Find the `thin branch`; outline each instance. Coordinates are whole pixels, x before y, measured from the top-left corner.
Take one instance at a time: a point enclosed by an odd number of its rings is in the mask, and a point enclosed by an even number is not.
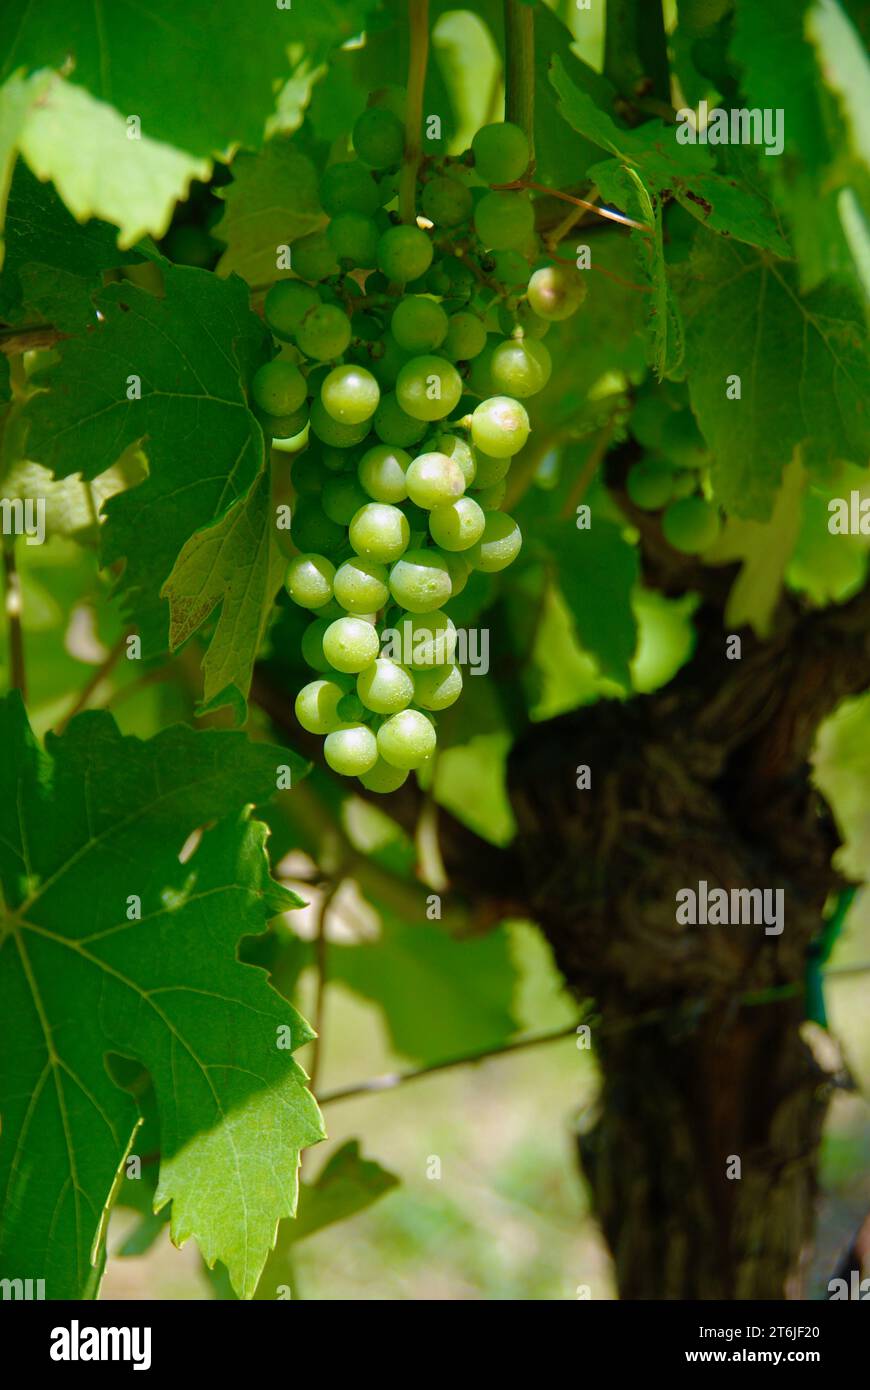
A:
[[[424,91],[428,58],[429,36],[429,0],[408,0],[410,47],[407,89],[404,163],[401,172],[398,197],[401,220],[406,224],[414,224],[416,219],[416,183],[421,154]]]
[[[124,652],[128,634],[124,633],[112,648],[103,662],[92,674],[77,696],[68,712],[55,726],[55,732],[61,734],[72,719],[86,707],[93,693],[111,672]]]
[[[27,695],[27,687],[22,625],[22,595],[20,578],[17,570],[14,541],[8,537],[3,547],[3,556],[5,587],[5,609],[7,618],[10,662],[10,688],[19,691],[26,703]]]

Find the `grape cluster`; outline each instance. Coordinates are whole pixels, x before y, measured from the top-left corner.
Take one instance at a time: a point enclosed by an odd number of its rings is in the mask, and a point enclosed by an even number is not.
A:
[[[626,481],[626,490],[631,501],[641,510],[656,511],[664,509],[661,521],[663,536],[673,548],[687,555],[700,555],[712,547],[721,532],[718,510],[697,491],[698,479],[694,470],[675,470],[668,460],[651,457],[634,463],[629,470]]]
[[[530,160],[526,136],[509,122],[485,126],[462,159],[423,160],[417,191],[418,218],[401,222],[397,208],[399,169],[405,146],[400,92],[370,106],[352,128],[353,156],[325,168],[319,194],[329,225],[293,243],[292,277],[277,282],[265,297],[264,318],[282,350],[254,376],[250,392],[266,433],[279,440],[306,432],[292,456],[292,483],[296,493],[290,537],[299,553],[289,562],[285,584],[291,599],[313,614],[302,640],[302,656],[317,675],[297,695],[295,713],[304,730],[324,736],[324,759],[339,774],[358,777],[369,791],[392,792],[433,754],[436,744],[435,716],[458,700],[463,682],[456,656],[456,628],[444,606],[462,590],[473,570],[495,574],[513,561],[522,546],[519,526],[500,509],[512,460],[529,438],[530,423],[524,401],[544,388],[552,367],[544,338],[551,324],[577,311],[586,286],[575,270],[542,256],[527,190],[498,186],[519,182]],[[385,647],[386,630],[401,637],[398,653]]]

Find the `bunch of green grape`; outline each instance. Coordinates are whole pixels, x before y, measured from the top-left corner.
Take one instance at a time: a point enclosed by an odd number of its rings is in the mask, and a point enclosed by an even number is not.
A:
[[[513,562],[521,547],[520,528],[501,508],[512,460],[526,444],[531,426],[524,402],[545,387],[552,368],[544,338],[552,322],[573,315],[585,296],[585,281],[574,269],[542,254],[528,191],[516,187],[530,160],[525,134],[509,122],[483,127],[465,157],[423,161],[418,176],[415,218],[400,220],[397,192],[405,142],[401,93],[392,91],[369,106],[352,128],[353,153],[324,169],[319,194],[329,224],[292,244],[292,277],[278,281],[265,296],[264,318],[282,349],[253,378],[251,394],[265,431],[277,440],[293,437],[291,538],[298,553],[289,562],[285,584],[290,597],[313,615],[302,641],[302,655],[315,674],[295,699],[301,727],[324,738],[324,759],[336,773],[358,777],[369,791],[391,792],[435,753],[437,714],[457,701],[463,684],[450,605],[475,570],[494,574]]]
[[[712,547],[720,534],[720,522],[718,510],[698,490],[698,474],[691,469],[677,470],[667,460],[653,457],[640,460],[630,467],[626,481],[626,490],[631,501],[642,510],[657,511],[664,509],[661,521],[663,535],[672,547],[687,555],[701,555]]]

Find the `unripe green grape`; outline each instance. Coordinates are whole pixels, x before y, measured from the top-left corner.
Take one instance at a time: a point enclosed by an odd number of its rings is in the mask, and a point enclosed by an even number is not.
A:
[[[291,254],[292,270],[303,280],[315,282],[323,280],[339,271],[338,261],[325,229],[310,233],[295,241],[292,246]]]
[[[335,573],[333,584],[334,596],[343,609],[355,615],[374,614],[385,605],[389,597],[388,572],[384,564],[353,555],[342,563]]]
[[[529,265],[526,259],[518,251],[511,249],[497,252],[494,256],[495,265],[492,276],[502,285],[510,287],[526,286],[529,276]]]
[[[394,600],[410,613],[427,613],[442,607],[451,596],[451,581],[446,562],[434,549],[410,549],[391,567],[389,583],[390,592]]]
[[[400,403],[395,392],[390,392],[382,397],[372,423],[376,434],[382,442],[404,449],[412,446],[419,442],[426,431],[426,423],[405,412]]]
[[[438,228],[455,228],[469,219],[472,209],[472,196],[470,190],[458,180],[447,176],[436,176],[424,186],[421,199],[422,212]]]
[[[344,311],[335,305],[321,304],[306,312],[297,330],[296,340],[300,349],[307,357],[320,361],[327,361],[341,356],[351,341],[351,323]]]
[[[405,616],[395,625],[404,663],[415,670],[449,664],[455,660],[457,633],[454,623],[443,611],[439,610],[425,614]]]
[[[337,706],[337,713],[341,721],[346,724],[357,724],[366,723],[370,715],[356,693],[350,692],[343,695]]]
[[[485,398],[493,393],[494,389],[491,374],[491,362],[496,348],[499,344],[499,340],[493,335],[488,335],[487,341],[479,354],[472,360],[468,380],[468,384],[472,391]]]
[[[370,106],[355,121],[352,132],[353,146],[360,159],[369,166],[379,170],[388,168],[400,162],[404,151],[404,131],[402,123],[393,112],[384,107]]]
[[[449,298],[466,301],[472,297],[476,288],[476,281],[474,273],[466,262],[455,256],[446,256],[440,263],[440,268],[446,280],[448,288],[445,293]]]
[[[321,494],[321,506],[329,519],[347,528],[357,511],[369,500],[366,494],[353,473],[349,473],[331,475],[325,480]]]
[[[482,537],[468,553],[469,559],[476,570],[486,573],[493,573],[503,570],[517,557],[522,544],[522,538],[519,526],[508,514],[498,511],[492,511],[485,514],[485,525]]]
[[[319,188],[320,202],[325,212],[332,218],[347,211],[372,216],[380,206],[380,194],[377,185],[368,169],[359,161],[347,161],[330,165],[322,175]],[[294,268],[297,242],[293,246]]]
[[[697,474],[690,470],[673,473],[673,481],[672,496],[674,500],[691,496],[695,493],[698,485]]]
[[[321,448],[320,455],[323,468],[329,472],[338,473],[351,471],[355,464],[356,454],[353,446],[345,447],[328,445]]]
[[[444,453],[429,452],[415,457],[407,469],[406,480],[408,495],[412,502],[426,510],[448,504],[463,495],[465,488],[465,477],[458,463]]]
[[[446,455],[459,465],[465,480],[466,487],[470,487],[475,481],[477,466],[477,457],[475,452],[467,442],[459,436],[446,433],[441,433],[435,437],[429,450]]]
[[[404,450],[391,445],[380,444],[369,449],[363,454],[358,466],[358,475],[360,483],[367,495],[377,502],[396,503],[403,501],[407,496],[406,472],[411,462],[411,456]]]
[[[403,411],[417,420],[426,421],[440,420],[451,414],[462,396],[462,381],[455,367],[444,359],[433,356],[419,356],[404,365],[399,373],[396,386],[396,398]]]
[[[302,656],[306,663],[316,671],[327,672],[332,668],[323,651],[323,637],[330,624],[329,620],[317,619],[310,623],[303,633],[300,646]]]
[[[309,609],[319,609],[333,597],[333,583],[336,571],[330,560],[320,554],[300,554],[289,561],[285,577],[285,588],[290,596],[299,606]]]
[[[270,288],[264,302],[264,314],[266,323],[275,336],[285,341],[289,341],[293,339],[304,315],[320,302],[317,290],[299,280],[280,280]]]
[[[335,255],[341,261],[349,261],[354,267],[370,268],[375,265],[379,235],[378,227],[371,218],[357,212],[344,212],[336,216],[330,223],[327,229],[328,239]]]
[[[377,736],[377,750],[383,760],[396,768],[410,770],[418,768],[434,753],[437,740],[436,731],[430,719],[421,712],[411,709],[406,709],[386,719],[379,729]]]
[[[364,368],[345,364],[336,367],[328,374],[321,387],[321,400],[328,413],[339,422],[354,425],[367,421],[374,415],[380,400],[380,389],[374,376]]]
[[[398,344],[390,331],[386,329],[379,340],[383,350],[382,356],[371,359],[370,368],[377,379],[383,391],[388,391],[394,388],[400,370],[408,359],[408,355]]]
[[[691,496],[671,503],[664,512],[662,519],[662,531],[669,544],[676,550],[689,555],[698,555],[709,549],[718,538],[720,527],[719,516],[714,506],[701,496]]]
[[[520,179],[527,169],[530,157],[529,143],[524,131],[513,123],[505,121],[501,123],[494,123],[481,127],[474,136],[471,147],[474,155],[475,170],[484,182],[490,184],[507,184]]]
[[[432,244],[426,233],[417,227],[404,225],[389,228],[380,238],[377,250],[377,266],[390,281],[402,284],[415,280],[426,273],[431,263],[433,253]]]
[[[323,470],[320,462],[309,449],[294,458],[292,466],[291,479],[292,484],[298,496],[315,496],[320,493],[323,483]]]
[[[470,497],[464,496],[449,504],[435,508],[430,512],[429,525],[430,534],[437,545],[447,551],[465,551],[474,545],[483,535],[485,524],[485,514],[478,503]]]
[[[575,269],[557,265],[549,265],[536,270],[530,278],[527,293],[529,305],[536,315],[544,320],[561,321],[573,315],[584,301],[587,293],[587,281]]]
[[[254,375],[251,385],[251,395],[257,406],[272,417],[290,416],[296,412],[306,399],[307,393],[306,381],[299,369],[291,362],[276,359],[261,366]]]
[[[379,794],[387,794],[399,789],[405,782],[409,775],[408,770],[394,768],[387,763],[379,756],[377,762],[366,774],[360,776],[359,781],[366,790]]]
[[[339,703],[344,696],[344,692],[340,685],[331,680],[318,679],[308,683],[299,692],[295,701],[295,711],[296,719],[303,729],[312,734],[325,735],[337,729],[343,721],[337,711]]]
[[[472,571],[471,566],[466,556],[458,552],[445,552],[445,558],[451,580],[451,598],[457,597],[465,588]]]
[[[374,733],[364,724],[354,724],[328,734],[324,741],[324,758],[331,769],[340,775],[347,776],[361,776],[370,770],[378,760],[378,745]]]
[[[376,628],[362,617],[344,616],[332,622],[327,628],[323,638],[323,651],[331,666],[340,672],[357,673],[373,662],[378,655],[379,641]]]
[[[473,496],[479,506],[484,512],[496,510],[500,508],[506,496],[507,486],[506,477],[489,486],[479,489],[475,489]]]
[[[491,379],[497,393],[519,399],[524,399],[538,393],[546,385],[551,373],[551,361],[549,351],[543,343],[534,339],[511,339],[506,340],[495,349],[490,366]]]
[[[525,337],[539,340],[544,338],[551,328],[551,322],[536,313],[527,299],[522,299],[517,306],[515,315],[517,324],[522,330]]]
[[[531,431],[527,412],[520,402],[508,396],[496,395],[478,405],[472,415],[471,431],[474,444],[485,453],[493,457],[513,457],[525,444]]]
[[[282,442],[296,437],[303,431],[309,420],[309,412],[307,403],[303,403],[293,414],[282,416],[273,416],[263,413],[258,415],[264,434],[268,434],[274,442]]]
[[[319,397],[312,402],[310,410],[310,426],[316,437],[324,443],[333,447],[347,450],[364,440],[369,432],[369,422],[365,421],[358,424],[346,424],[335,420],[326,409]]]
[[[359,673],[356,687],[359,698],[366,709],[381,715],[393,714],[407,707],[413,697],[415,687],[413,678],[398,662],[385,658],[379,658]]]
[[[414,676],[414,702],[425,710],[440,711],[455,703],[462,691],[463,681],[460,669],[455,665],[447,665],[417,672]]]
[[[402,299],[394,311],[391,319],[390,328],[398,346],[406,352],[415,353],[425,352],[437,347],[444,341],[448,331],[448,318],[442,307],[437,302],[422,295],[411,295]]]
[[[663,507],[672,499],[673,493],[674,476],[672,471],[666,464],[653,460],[642,460],[630,466],[626,480],[626,490],[631,501],[638,507],[644,510],[655,511]]]
[[[291,535],[294,543],[302,553],[312,553],[320,555],[328,555],[341,545],[344,539],[344,529],[327,517],[317,499],[310,497],[303,497],[292,510]]]
[[[512,462],[511,457],[495,457],[487,455],[481,452],[476,452],[476,473],[474,485],[476,491],[489,488],[500,483],[506,478]]]
[[[494,192],[485,195],[477,205],[474,215],[474,224],[478,237],[485,246],[496,251],[514,248],[522,244],[534,229],[534,211],[526,192]]]
[[[362,558],[384,564],[390,564],[397,560],[407,548],[410,537],[410,530],[407,518],[399,508],[386,504],[372,502],[362,506],[350,522],[349,539],[353,550]]]
[[[443,341],[442,348],[445,354],[453,361],[468,361],[478,356],[487,344],[487,333],[485,325],[477,315],[468,311],[460,311],[450,317],[446,336]]]

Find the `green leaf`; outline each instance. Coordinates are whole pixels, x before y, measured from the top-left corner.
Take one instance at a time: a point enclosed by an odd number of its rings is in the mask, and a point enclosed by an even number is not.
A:
[[[622,129],[571,81],[557,56],[551,65],[551,82],[560,99],[560,110],[570,125],[617,159],[595,167],[594,177],[606,179],[624,165],[634,168],[649,189],[659,193],[668,192],[694,217],[712,230],[770,250],[783,257],[791,251],[767,202],[749,186],[715,172],[710,146],[677,145],[675,128],[655,119],[631,131]]]
[[[277,269],[278,249],[319,227],[325,220],[319,201],[317,172],[311,160],[287,139],[272,139],[256,154],[240,153],[232,163],[233,181],[224,191],[225,209],[221,220],[214,229],[214,235],[228,245],[217,266],[218,274],[238,273],[252,285],[270,284],[290,272]]]
[[[813,780],[833,808],[842,843],[833,860],[839,872],[856,881],[867,880],[870,861],[870,801],[866,792],[870,781],[870,694],[842,701],[834,714],[820,727],[813,756]]]
[[[801,297],[795,271],[743,246],[710,237],[701,237],[679,283],[679,298],[686,327],[688,381],[693,411],[714,455],[712,477],[716,496],[730,513],[762,522],[770,517],[784,467],[799,444],[809,469],[838,460],[864,460],[870,450],[870,424],[866,407],[870,385],[862,311],[846,288],[827,286]],[[726,379],[734,374],[741,378],[741,399],[726,398]]]
[[[218,522],[190,537],[161,593],[170,602],[170,647],[174,651],[202,625],[218,603],[222,612],[203,663],[204,685],[201,713],[229,702],[239,722],[243,721],[254,662],[282,579],[286,561],[277,544],[268,473],[257,480],[246,497],[239,500]]]
[[[632,590],[639,577],[639,561],[637,548],[627,543],[617,525],[593,514],[589,530],[578,530],[572,520],[551,521],[540,528],[539,537],[546,543],[554,565],[556,578],[572,617],[580,645],[596,659],[602,675],[630,688],[630,664],[637,644],[637,627],[631,601]]]
[[[60,343],[60,360],[39,378],[48,389],[34,397],[25,412],[30,421],[29,455],[62,478],[77,473],[90,480],[112,466],[129,446],[141,442],[149,463],[148,481],[107,503],[102,555],[106,565],[125,557],[127,562],[120,584],[125,608],[142,636],[144,654],[166,650],[168,612],[158,596],[187,540],[196,532],[224,515],[263,470],[264,447],[261,429],[248,408],[243,383],[265,354],[266,335],[261,322],[249,311],[247,289],[240,279],[221,280],[209,272],[164,264],[165,294],[161,298],[129,283],[110,285],[93,299],[104,320],[98,327]],[[131,377],[141,381],[141,399],[128,398]]]
[[[107,1208],[125,1155],[136,1145],[137,1106],[111,1079],[103,1058],[112,1052],[139,1062],[152,1076],[160,1118],[161,1162],[155,1208],[173,1202],[171,1233],[177,1245],[195,1235],[208,1265],[221,1258],[241,1296],[251,1296],[273,1240],[277,1221],[295,1210],[299,1152],[322,1137],[319,1113],[291,1053],[313,1036],[302,1018],[271,988],[264,973],[237,961],[238,940],[263,932],[271,916],[300,902],[269,878],[265,826],[248,818],[244,805],[275,791],[275,766],[288,758],[286,751],[250,743],[241,735],[170,728],[148,742],[122,737],[107,713],[84,714],[39,750],[17,695],[0,706],[4,756],[0,802],[0,875],[5,901],[0,952],[0,1027],[2,1034],[0,1189],[3,1195],[2,1266],[4,1276],[44,1270],[48,1298],[84,1297],[102,1246]],[[204,824],[211,825],[185,863],[178,856],[188,836]],[[132,894],[141,902],[141,919],[130,918]]]

